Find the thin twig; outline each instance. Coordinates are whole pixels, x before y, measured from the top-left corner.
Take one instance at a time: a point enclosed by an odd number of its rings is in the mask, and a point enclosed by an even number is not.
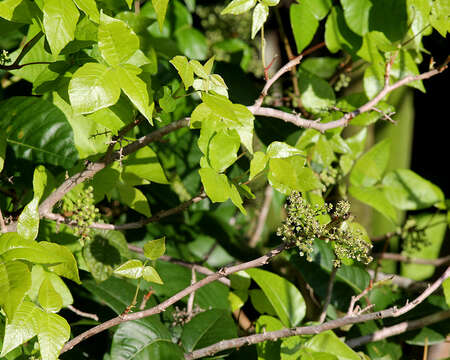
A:
[[[36,64],[51,64],[48,62],[36,62],[19,65],[20,62],[25,56],[32,48],[41,38],[44,34],[41,30],[35,36],[24,45],[21,51],[15,60],[11,65],[0,65],[0,69],[8,71],[13,70],[19,69],[25,66]]]
[[[272,80],[282,75],[281,70],[288,71],[290,66],[294,66],[299,59],[299,57],[295,58],[280,69],[266,84],[261,95],[256,101],[254,105],[247,107],[254,115],[277,118],[303,128],[310,128],[315,129],[321,132],[339,127],[346,127],[353,118],[365,112],[370,111],[389,93],[398,88],[414,81],[424,80],[441,73],[447,68],[447,63],[436,69],[417,75],[410,75],[390,85],[385,86],[374,98],[355,110],[345,114],[340,119],[325,123],[321,123],[314,120],[305,119],[296,114],[289,113],[279,110],[260,106],[269,87],[273,84]]]
[[[442,311],[426,316],[422,318],[410,321],[405,321],[392,326],[383,328],[378,330],[371,334],[348,340],[346,343],[348,346],[354,348],[365,344],[371,342],[377,341],[396,335],[409,331],[421,328],[450,318],[450,310],[445,310],[447,311]]]
[[[355,304],[363,297],[372,289],[372,282],[370,282],[368,286],[359,294],[355,296],[352,296],[349,307],[347,312],[347,316],[349,316],[359,311],[359,309],[355,309]]]
[[[89,228],[109,230],[120,230],[137,229],[142,227],[150,223],[157,222],[166,217],[176,214],[185,210],[191,205],[200,201],[206,198],[206,194],[202,193],[201,194],[189,200],[184,202],[177,206],[173,208],[161,211],[150,217],[142,219],[138,221],[118,225],[95,222],[89,225]],[[77,226],[76,221],[70,219],[65,217],[60,214],[50,213],[43,216],[47,219],[63,223],[69,226]]]
[[[332,294],[334,285],[334,282],[338,268],[334,265],[330,274],[330,278],[328,284],[327,292],[322,312],[319,318],[319,323],[323,323],[325,321],[328,307],[331,301]]]
[[[371,320],[395,317],[402,315],[411,310],[426,299],[430,295],[441,286],[442,282],[450,276],[450,266],[439,278],[412,302],[406,303],[402,308],[393,307],[373,313],[347,316],[318,325],[307,326],[281,330],[232,339],[227,340],[223,340],[217,343],[201,349],[196,350],[184,356],[186,360],[191,360],[214,355],[219,352],[225,350],[263,342],[268,340],[273,341],[283,338],[300,335],[317,334],[329,330],[352,324],[370,321]]]
[[[95,321],[99,321],[99,319],[97,315],[92,313],[85,312],[78,309],[71,305],[68,305],[67,308],[68,309],[78,315],[85,318],[89,318],[95,320]]]
[[[124,147],[121,152],[115,151],[108,159],[104,158],[97,162],[88,162],[84,170],[68,178],[41,203],[39,207],[39,213],[41,217],[45,217],[52,220],[59,221],[65,221],[63,217],[58,214],[53,214],[51,211],[54,205],[59,201],[72,189],[79,184],[92,177],[98,172],[114,161],[118,160],[122,156],[126,156],[137,151],[152,142],[157,141],[166,135],[181,128],[188,126],[190,120],[189,118],[185,118],[169,124],[142,137]],[[8,231],[15,231],[16,229],[17,223],[15,222],[7,225]],[[96,228],[114,229],[114,225],[103,224]]]
[[[193,291],[189,296],[187,304],[187,311],[189,315],[192,315],[193,305],[194,305],[195,291]],[[195,265],[194,265],[191,270],[191,282],[190,284],[191,286],[195,284],[196,280],[196,272]]]
[[[60,353],[61,354],[71,349],[76,345],[86,339],[121,323],[128,321],[137,320],[163,312],[170,306],[179,301],[191,293],[212,282],[236,272],[265,265],[273,258],[289,247],[284,243],[263,256],[248,262],[223,268],[213,274],[206,277],[187,287],[163,302],[149,309],[129,314],[120,315],[103,323],[88,330],[77,336],[64,345]]]
[[[379,254],[373,254],[374,259],[375,258],[389,260],[397,261],[405,263],[410,263],[427,265],[440,266],[450,264],[450,255],[443,257],[435,259],[412,258],[406,255],[399,254],[393,253],[381,253]]]
[[[263,204],[258,217],[257,220],[256,228],[249,242],[249,246],[253,248],[255,247],[257,243],[260,239],[263,231],[270,208],[273,196],[273,188],[268,184],[264,193],[264,199]]]
[[[402,288],[409,290],[423,290],[429,286],[429,282],[418,281],[405,277],[399,275],[382,273],[383,272],[378,272],[377,277],[377,282],[384,281],[389,281],[393,284]],[[372,279],[374,279],[375,271],[371,269],[367,269],[368,272]]]

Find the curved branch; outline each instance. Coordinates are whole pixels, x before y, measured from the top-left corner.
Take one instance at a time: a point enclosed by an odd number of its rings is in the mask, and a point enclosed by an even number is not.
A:
[[[163,312],[167,308],[191,293],[210,283],[239,271],[261,266],[267,264],[271,259],[279,254],[287,248],[287,244],[284,243],[263,256],[251,261],[237,265],[226,267],[187,287],[163,302],[149,309],[125,315],[120,315],[101,324],[90,329],[67,342],[59,354],[61,354],[71,349],[82,341],[107,329],[127,321],[137,320]]]
[[[447,69],[448,65],[446,63],[440,67],[418,75],[410,75],[390,85],[389,86],[388,80],[381,91],[371,100],[357,109],[344,115],[339,119],[326,123],[321,123],[316,120],[310,120],[302,118],[298,115],[271,108],[263,107],[260,106],[259,101],[260,97],[254,105],[247,107],[254,115],[277,118],[303,128],[310,128],[315,129],[321,132],[339,127],[346,127],[354,117],[371,110],[388,94],[394,90],[409,83],[430,78],[442,72]],[[389,68],[387,65],[387,75],[389,75]],[[280,70],[285,68],[290,62],[280,69]]]
[[[447,311],[442,311],[426,316],[422,318],[410,321],[405,321],[392,326],[383,328],[371,334],[348,340],[346,343],[348,346],[354,348],[365,344],[370,342],[382,340],[389,337],[403,333],[409,331],[424,327],[450,318],[450,310],[445,310]]]
[[[413,258],[405,255],[393,253],[381,253],[379,254],[373,254],[374,258],[390,260],[397,261],[405,263],[410,263],[427,265],[440,266],[450,264],[450,255],[443,257],[435,259],[431,259]]]
[[[394,307],[384,310],[368,314],[354,315],[347,316],[318,325],[307,326],[290,329],[286,329],[227,340],[222,341],[204,348],[197,350],[185,355],[185,360],[191,360],[213,355],[221,351],[234,348],[238,348],[242,346],[260,343],[268,340],[273,341],[283,338],[300,335],[311,335],[320,333],[329,330],[341,327],[346,325],[364,322],[377,319],[381,319],[400,316],[411,310],[426,299],[430,295],[441,286],[442,282],[450,276],[450,266],[439,278],[420,295],[414,301],[407,303],[401,308]]]

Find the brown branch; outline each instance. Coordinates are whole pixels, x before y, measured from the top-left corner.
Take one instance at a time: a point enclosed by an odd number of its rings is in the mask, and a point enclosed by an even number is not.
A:
[[[430,295],[441,286],[442,282],[450,276],[450,266],[439,278],[412,302],[406,303],[402,308],[393,307],[372,313],[366,314],[346,316],[339,319],[330,321],[322,324],[281,330],[232,339],[227,340],[223,340],[217,343],[201,349],[197,350],[185,355],[185,360],[191,360],[213,355],[221,351],[225,350],[263,342],[268,340],[273,341],[292,336],[317,334],[326,331],[341,327],[346,325],[364,322],[377,319],[381,319],[400,316],[411,310],[426,299]]]
[[[389,327],[384,328],[374,332],[373,334],[362,336],[357,338],[351,339],[346,342],[347,345],[352,348],[360,346],[370,342],[377,341],[396,335],[409,331],[421,328],[450,318],[450,310],[445,310],[447,311],[442,311],[426,316],[422,318],[410,321],[405,321]]]
[[[261,107],[262,102],[267,91],[273,83],[272,80],[277,78],[290,69],[290,66],[294,66],[301,60],[301,55],[289,62],[278,71],[266,84],[261,95],[256,101],[254,105],[247,107],[254,115],[277,118],[303,128],[310,128],[315,129],[323,133],[327,130],[347,126],[353,118],[365,112],[370,111],[388,94],[394,90],[411,82],[428,79],[442,72],[447,69],[447,63],[436,69],[417,75],[410,75],[390,85],[386,84],[382,90],[371,100],[357,109],[342,116],[340,119],[326,123],[321,123],[316,120],[311,120],[305,119],[296,114],[289,113],[279,110],[271,108]]]
[[[68,309],[78,315],[85,318],[89,318],[95,320],[95,321],[99,321],[99,319],[97,315],[92,313],[88,313],[80,310],[76,308],[71,305],[68,305],[67,308]]]
[[[120,315],[86,331],[66,343],[60,353],[63,353],[70,350],[75,346],[86,339],[121,323],[128,321],[137,320],[163,312],[170,306],[184,298],[186,296],[206,285],[219,279],[239,271],[261,266],[266,264],[274,257],[287,248],[287,244],[282,244],[265,255],[248,262],[223,268],[218,271],[187,287],[163,302],[149,309],[130,314]]]
[[[22,67],[37,64],[51,64],[51,62],[33,62],[20,65],[19,64],[20,62],[25,56],[32,48],[41,38],[44,34],[41,30],[29,41],[25,44],[21,51],[15,60],[11,65],[0,65],[0,69],[8,71],[12,70],[16,70],[22,68]]]
[[[405,263],[410,263],[427,265],[440,266],[450,264],[450,255],[443,257],[435,259],[412,258],[406,255],[399,254],[393,253],[381,253],[379,254],[373,254],[374,258],[390,260],[397,261]]]
[[[355,309],[355,304],[363,297],[372,289],[372,282],[370,282],[368,286],[359,294],[355,296],[352,296],[351,299],[349,307],[347,311],[347,316],[349,316],[355,313],[356,311],[356,313],[360,310],[357,306],[357,309]]]
[[[189,206],[202,200],[206,198],[206,193],[201,193],[201,194],[189,200],[184,202],[177,206],[171,209],[163,210],[152,216],[147,218],[142,219],[138,221],[118,225],[95,222],[89,225],[89,228],[109,230],[122,230],[135,229],[140,228],[150,223],[157,222],[164,218],[186,210]],[[70,219],[65,217],[60,214],[54,213],[50,213],[43,216],[47,219],[63,223],[69,226],[77,226],[76,221]]]
[[[64,220],[61,215],[51,213],[51,211],[54,205],[60,200],[72,189],[79,184],[92,177],[98,172],[114,161],[118,160],[122,156],[126,156],[153,142],[157,141],[167,134],[184,127],[188,126],[189,122],[189,118],[185,118],[169,124],[142,137],[131,143],[122,149],[111,154],[108,159],[104,158],[97,162],[88,162],[86,168],[82,171],[68,178],[41,203],[39,207],[39,213],[41,217],[45,217],[54,220],[59,221]],[[8,231],[15,231],[17,223],[12,223],[8,225]],[[100,228],[107,228],[109,229],[107,224],[98,224]],[[113,227],[115,225],[109,225]]]
[[[338,269],[336,266],[333,266],[331,271],[330,278],[328,283],[327,292],[322,312],[319,318],[319,323],[323,323],[325,321],[328,307],[331,301],[332,293],[333,290],[335,277]]]
[[[265,195],[262,207],[260,211],[259,215],[257,219],[256,229],[251,238],[249,242],[249,247],[255,247],[261,236],[263,231],[270,208],[273,196],[273,191],[272,186],[268,185],[265,190]]]
[[[2,233],[7,232],[7,228],[5,223],[1,209],[0,210],[0,230]]]

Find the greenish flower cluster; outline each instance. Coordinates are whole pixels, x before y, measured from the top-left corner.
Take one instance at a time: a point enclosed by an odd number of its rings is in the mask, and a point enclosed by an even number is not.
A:
[[[277,230],[277,235],[282,237],[282,240],[298,247],[301,256],[306,255],[307,261],[312,261],[313,245],[313,241],[320,241],[331,242],[336,258],[334,262],[334,266],[340,266],[342,260],[347,259],[353,259],[366,264],[371,262],[373,258],[369,255],[372,245],[364,239],[361,231],[356,230],[346,221],[350,216],[350,204],[346,201],[339,201],[333,212],[333,204],[328,204],[312,206],[305,200],[299,192],[293,192],[289,197],[286,205],[287,213],[287,218]],[[319,220],[319,216],[329,214],[332,220],[326,224],[321,224]]]
[[[94,201],[93,186],[89,186],[83,191],[82,196],[77,198],[74,202],[70,201],[71,204],[69,206],[65,201],[65,205],[71,208],[70,210],[72,213],[71,218],[76,224],[74,227],[74,231],[75,235],[80,237],[80,240],[83,244],[90,240],[90,225],[94,222],[98,220],[99,216],[99,209],[95,207]]]
[[[12,61],[11,60],[9,56],[9,54],[7,50],[2,50],[2,52],[0,52],[0,65],[4,65],[7,64]]]
[[[337,92],[343,89],[348,87],[351,81],[351,77],[345,74],[346,73],[341,73],[339,76],[339,78],[335,84],[334,86],[334,90]]]

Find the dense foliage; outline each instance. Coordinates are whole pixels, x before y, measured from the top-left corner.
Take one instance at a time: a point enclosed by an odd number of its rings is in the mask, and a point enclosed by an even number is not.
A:
[[[449,332],[450,298],[449,260],[441,250],[450,220],[450,204],[441,189],[408,168],[412,131],[411,90],[426,92],[422,82],[445,71],[448,59],[434,59],[421,41],[428,35],[445,37],[450,30],[449,0],[300,0],[296,1],[262,0],[203,1],[197,0],[0,0],[0,358],[9,359],[191,359],[214,356],[242,359],[398,359],[444,341]],[[391,327],[400,321],[412,332]]]

